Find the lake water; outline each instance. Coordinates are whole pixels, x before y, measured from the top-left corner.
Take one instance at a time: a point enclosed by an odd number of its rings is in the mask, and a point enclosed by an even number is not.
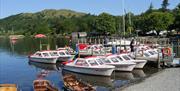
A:
[[[51,39],[53,38],[47,39],[41,39],[25,38],[14,41],[9,40],[9,38],[1,38],[0,41],[0,84],[4,83],[8,83],[17,84],[21,91],[33,91],[33,81],[40,77],[40,74],[45,71],[49,73],[45,76],[42,78],[48,80],[60,90],[63,90],[64,85],[63,82],[63,75],[65,74],[69,74],[69,73],[74,75],[83,82],[88,83],[95,87],[97,91],[110,91],[127,85],[130,83],[136,82],[144,79],[154,73],[158,72],[158,69],[151,67],[146,66],[144,69],[133,70],[133,72],[114,72],[111,77],[93,76],[81,74],[74,73],[62,70],[60,65],[59,63],[55,64],[46,64],[29,62],[28,58],[27,56],[32,53],[33,53],[38,50],[39,50],[39,45],[40,41],[41,41],[44,47],[42,48],[45,48],[45,44],[50,43],[50,47],[51,49],[55,49],[56,45],[60,47],[62,47],[67,44],[68,44],[68,39]]]

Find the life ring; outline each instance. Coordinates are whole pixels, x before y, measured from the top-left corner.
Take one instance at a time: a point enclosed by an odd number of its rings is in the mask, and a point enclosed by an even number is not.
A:
[[[171,56],[171,48],[163,48],[162,51],[163,56],[164,55]]]

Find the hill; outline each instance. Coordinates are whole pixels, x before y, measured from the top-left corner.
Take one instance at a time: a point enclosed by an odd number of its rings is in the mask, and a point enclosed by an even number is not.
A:
[[[70,10],[64,9],[59,10],[51,9],[47,9],[42,11],[34,13],[22,13],[15,15],[10,16],[2,19],[0,19],[0,33],[6,32],[7,33],[19,33],[21,34],[29,31],[35,31],[40,28],[40,30],[42,30],[41,28],[45,29],[46,28],[50,28],[53,22],[59,20],[59,21],[63,21],[68,19],[75,18],[83,17],[83,16],[87,15],[87,14]],[[31,32],[33,33],[35,32]],[[41,27],[42,26],[44,27]]]

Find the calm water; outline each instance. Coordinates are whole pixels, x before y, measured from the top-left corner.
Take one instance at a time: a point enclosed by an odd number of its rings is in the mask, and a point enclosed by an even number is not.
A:
[[[39,45],[40,39],[36,39],[28,38],[20,39],[16,41],[11,41],[7,38],[4,38],[0,39],[0,84],[3,83],[10,83],[17,84],[19,88],[23,91],[33,91],[33,81],[38,78],[40,74],[44,71],[48,71],[48,74],[43,78],[52,82],[58,89],[62,90],[63,88],[63,75],[67,74],[71,74],[76,75],[77,79],[79,79],[84,82],[93,85],[99,91],[108,91],[116,89],[124,86],[130,83],[138,81],[143,79],[158,71],[158,69],[147,67],[146,67],[142,70],[135,70],[132,72],[114,72],[111,77],[93,76],[92,76],[81,74],[74,73],[62,70],[58,63],[53,65],[54,64],[45,64],[29,62],[28,57],[27,59],[28,54],[33,53],[38,50],[39,50]],[[44,46],[43,48],[45,48],[45,44],[49,42],[50,43],[50,47],[51,49],[55,49],[55,45],[63,47],[64,45],[68,44],[68,43],[67,39],[53,39],[49,38],[51,39],[41,39],[42,42]]]

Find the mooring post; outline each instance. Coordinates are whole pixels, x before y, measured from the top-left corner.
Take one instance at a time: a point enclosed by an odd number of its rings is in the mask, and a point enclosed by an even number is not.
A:
[[[96,43],[96,37],[95,39],[95,45]]]
[[[160,66],[160,54],[159,56],[160,52],[158,49],[158,53],[157,66],[158,68],[162,68]]]
[[[100,44],[100,38],[98,38],[98,44]]]

